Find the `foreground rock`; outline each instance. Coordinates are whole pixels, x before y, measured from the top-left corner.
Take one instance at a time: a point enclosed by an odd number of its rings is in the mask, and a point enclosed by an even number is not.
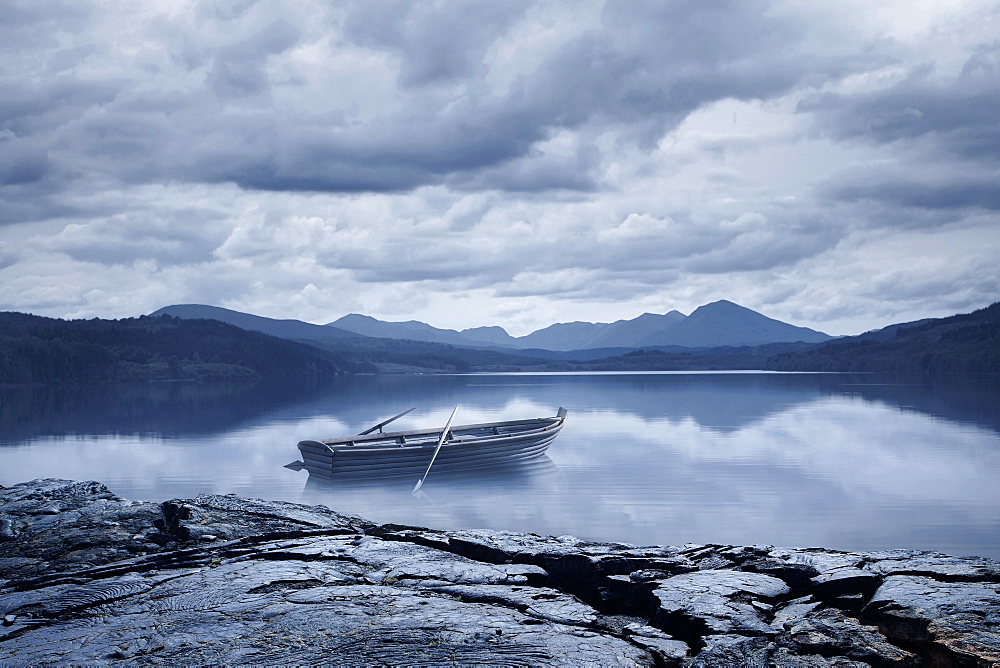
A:
[[[1000,565],[988,560],[906,551],[865,553],[726,546],[641,547],[493,531],[442,531],[373,523],[323,508],[210,495],[158,504],[123,500],[99,483],[39,479],[0,491],[0,665],[88,663],[253,664],[444,664],[575,665],[988,666],[1000,663]]]

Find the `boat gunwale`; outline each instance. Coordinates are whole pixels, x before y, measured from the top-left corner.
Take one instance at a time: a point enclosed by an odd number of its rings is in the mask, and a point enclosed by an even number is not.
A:
[[[378,449],[389,448],[425,447],[429,443],[399,443],[397,439],[411,437],[441,435],[441,429],[433,428],[395,432],[387,432],[367,435],[349,436],[314,440],[310,442],[322,444],[331,450],[338,449],[363,449],[374,448]],[[460,437],[445,442],[444,445],[452,444],[456,445],[486,442],[499,439],[518,438],[538,432],[544,432],[561,425],[565,420],[565,416],[553,416],[555,417],[533,418],[520,420],[459,425],[448,430],[453,434],[469,430],[518,426],[526,426],[530,428],[515,432],[483,435],[463,441]]]
[[[311,451],[301,450],[303,457],[318,461],[331,460],[335,457],[345,463],[352,462],[397,461],[422,460],[434,447],[421,445],[410,447],[379,448],[371,447],[352,447],[328,448],[325,453],[316,449]],[[452,453],[456,456],[463,456],[467,454],[486,456],[500,456],[539,445],[552,443],[559,430],[549,430],[543,433],[533,434],[527,438],[509,439],[511,438],[485,440],[445,443],[441,448],[442,457],[454,456],[446,453]]]

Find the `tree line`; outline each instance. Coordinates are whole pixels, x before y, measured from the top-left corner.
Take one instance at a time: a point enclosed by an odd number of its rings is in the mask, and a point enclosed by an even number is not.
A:
[[[919,375],[1000,374],[1000,301],[988,307],[970,313],[889,328],[889,333],[874,332],[824,343],[805,351],[776,355],[768,360],[768,369],[787,371],[886,372]]]
[[[307,375],[326,376],[342,373],[372,372],[374,368],[328,351],[246,330],[212,320],[184,320],[167,317],[143,317],[117,320],[92,319],[67,321],[19,313],[0,313],[0,384],[24,384],[81,381],[109,382],[219,378],[259,378]]]

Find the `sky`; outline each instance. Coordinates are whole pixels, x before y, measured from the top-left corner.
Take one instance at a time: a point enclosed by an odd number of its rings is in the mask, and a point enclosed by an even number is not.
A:
[[[131,318],[171,304],[203,303],[270,317],[327,323],[353,311],[392,321],[416,319],[447,329],[499,324],[518,336],[559,321],[609,322],[727,299],[777,319],[835,334],[854,334],[893,323],[970,311],[1000,299],[1000,0],[615,0],[610,2],[230,0],[0,0],[0,309],[63,318]]]

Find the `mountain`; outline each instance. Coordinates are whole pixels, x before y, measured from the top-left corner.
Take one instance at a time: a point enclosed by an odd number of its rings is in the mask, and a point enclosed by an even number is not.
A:
[[[620,347],[639,347],[642,340],[656,333],[666,329],[684,320],[686,316],[678,311],[674,310],[666,314],[659,314],[645,313],[631,320],[620,320],[605,326],[599,333],[586,344],[585,348]]]
[[[522,347],[516,338],[511,336],[503,327],[497,326],[483,326],[461,330],[461,335],[471,340],[487,344],[509,347]]]
[[[664,314],[645,313],[635,318],[608,323],[574,322],[554,324],[521,337],[512,337],[500,326],[472,328],[460,331],[438,328],[420,321],[388,322],[360,314],[346,315],[326,325],[316,325],[295,320],[276,320],[211,306],[189,304],[169,306],[156,311],[153,316],[167,315],[188,319],[214,319],[243,328],[285,338],[308,341],[328,341],[356,337],[434,343],[467,348],[508,348],[522,350],[536,358],[543,351],[564,352],[603,349],[632,349],[646,347],[674,347],[695,348],[756,345],[785,342],[821,342],[832,338],[825,334],[772,319],[728,301],[719,301],[700,307],[688,317],[675,310]]]
[[[431,342],[463,346],[483,346],[484,342],[465,336],[455,330],[437,328],[419,321],[391,322],[379,320],[369,316],[358,314],[349,314],[325,326],[340,329],[370,337]]]
[[[966,314],[894,325],[857,336],[844,337],[801,352],[778,355],[769,360],[767,368],[784,371],[803,371],[888,372],[927,375],[966,374],[1000,374],[1000,301],[988,307]]]
[[[594,339],[607,325],[606,323],[577,322],[567,323],[558,323],[544,328],[518,338],[518,343],[523,347],[562,351],[585,349],[590,341]]]
[[[247,330],[264,333],[317,347],[325,355],[332,355],[334,360],[349,360],[355,370],[366,372],[457,372],[534,369],[546,362],[545,356],[523,354],[519,349],[508,352],[487,348],[489,344],[468,340],[458,344],[414,340],[404,341],[389,337],[373,337],[328,325],[316,325],[295,320],[277,320],[206,305],[185,304],[163,307],[149,317],[167,316],[183,320],[215,320]],[[357,316],[347,321],[377,327],[380,321],[364,316]],[[418,326],[406,331],[420,333],[422,323],[414,323]],[[436,330],[442,332],[458,333],[451,330]],[[424,325],[429,330],[437,329]]]
[[[537,348],[558,351],[585,350],[601,348],[636,348],[642,339],[684,320],[685,315],[675,310],[663,315],[649,313],[645,313],[631,320],[621,320],[611,323],[603,323],[577,322],[556,324],[515,339],[518,346],[528,348]]]
[[[152,313],[149,317],[157,317],[168,315],[175,318],[217,320],[247,330],[256,331],[281,338],[301,340],[322,340],[357,337],[357,333],[334,327],[312,324],[296,320],[278,320],[249,314],[213,306],[193,304],[183,304],[164,307]]]
[[[752,310],[725,300],[721,300],[700,307],[685,318],[660,331],[647,336],[637,342],[637,347],[645,347],[673,345],[691,347],[748,346],[781,342],[805,342],[814,343],[831,340],[829,335],[808,328],[794,326],[765,316]]]
[[[371,337],[443,343],[459,346],[501,346],[536,351],[542,350],[562,352],[612,348],[631,348],[677,346],[691,348],[756,345],[798,341],[814,343],[829,340],[829,336],[817,331],[784,323],[728,301],[720,301],[700,307],[689,317],[675,310],[663,314],[645,313],[635,318],[608,323],[577,322],[557,323],[520,337],[512,337],[501,326],[479,327],[460,331],[437,328],[419,321],[389,322],[358,314],[351,314],[334,321],[330,325]]]

